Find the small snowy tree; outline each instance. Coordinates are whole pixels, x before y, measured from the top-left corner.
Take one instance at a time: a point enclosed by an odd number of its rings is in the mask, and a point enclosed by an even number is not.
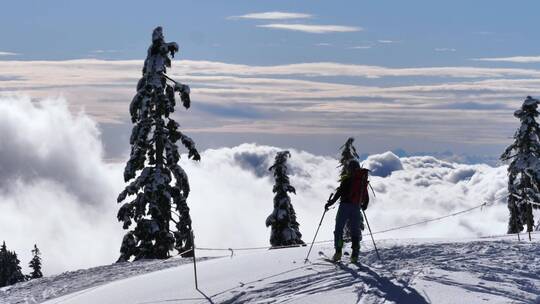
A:
[[[302,235],[299,230],[299,224],[296,218],[296,214],[293,207],[288,193],[292,193],[296,194],[295,188],[290,185],[289,179],[287,173],[287,160],[290,156],[289,151],[283,151],[277,153],[274,164],[268,169],[273,172],[275,180],[275,184],[273,188],[275,195],[273,202],[274,208],[273,212],[266,218],[266,227],[271,226],[271,233],[270,242],[273,247],[292,245],[302,245],[306,244],[301,239]]]
[[[43,277],[43,275],[41,269],[41,256],[40,258],[41,253],[36,244],[35,243],[34,248],[31,252],[32,252],[32,259],[29,264],[29,266],[32,270],[32,271],[29,276],[30,279],[34,279]]]
[[[359,157],[357,153],[356,149],[353,144],[354,142],[354,138],[350,137],[351,138],[348,138],[345,144],[340,147],[341,152],[340,165],[341,169],[340,174],[340,180],[344,178],[345,178],[348,173],[347,168],[349,162],[353,160],[358,160]]]
[[[531,232],[534,226],[533,209],[540,207],[540,193],[539,189],[540,175],[540,128],[536,120],[539,114],[537,110],[539,101],[528,96],[519,110],[515,111],[514,116],[520,120],[521,124],[520,128],[515,132],[514,141],[504,152],[501,156],[501,160],[506,161],[510,161],[508,168],[508,174],[509,178],[508,185],[508,206],[510,213],[508,229],[508,233],[520,233],[526,224],[527,231]],[[539,230],[540,223],[537,227]]]
[[[356,149],[353,144],[354,142],[354,138],[350,137],[343,146],[340,147],[341,152],[340,165],[341,169],[340,174],[340,182],[347,176],[348,172],[348,165],[351,160],[358,160],[359,157],[357,153]],[[347,222],[344,229],[343,242],[351,242],[351,237],[350,228],[348,222]]]
[[[170,117],[176,104],[174,93],[178,92],[185,108],[190,108],[189,87],[172,80],[166,75],[167,67],[171,67],[171,59],[178,50],[178,45],[174,42],[165,42],[161,26],[152,32],[152,44],[149,48],[142,72],[143,76],[137,84],[137,92],[130,105],[131,118],[134,125],[130,138],[131,154],[124,171],[124,178],[126,182],[133,180],[120,194],[117,201],[121,202],[129,195],[136,196],[133,200],[122,205],[118,213],[118,220],[123,222],[123,228],[128,230],[135,221],[135,228],[126,234],[121,245],[121,255],[118,261],[128,261],[133,255],[135,260],[157,258],[162,259],[170,257],[170,251],[175,249],[187,256],[192,256],[191,220],[186,200],[190,190],[187,174],[178,164],[180,157],[177,145],[178,140],[188,149],[188,158],[198,161],[200,157],[193,140],[179,131],[179,124]]]
[[[4,241],[0,249],[0,287],[11,285],[20,282],[25,281],[25,276],[22,274],[19,260],[16,253],[13,251],[9,251]]]

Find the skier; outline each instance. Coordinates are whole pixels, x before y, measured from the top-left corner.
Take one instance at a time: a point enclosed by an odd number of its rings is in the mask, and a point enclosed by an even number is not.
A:
[[[361,168],[357,160],[352,160],[347,164],[348,173],[341,181],[340,185],[336,191],[335,195],[331,197],[325,205],[327,211],[339,198],[340,204],[337,214],[334,235],[334,239],[335,253],[332,260],[337,261],[341,260],[343,243],[343,230],[346,223],[349,222],[351,233],[352,249],[351,260],[352,264],[357,262],[360,248],[361,232],[364,228],[360,207],[364,211],[367,207],[369,202],[368,185],[368,169]]]

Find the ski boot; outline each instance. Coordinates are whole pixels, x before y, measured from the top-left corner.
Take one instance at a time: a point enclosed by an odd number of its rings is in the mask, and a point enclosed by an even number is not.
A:
[[[333,261],[335,262],[339,262],[341,259],[342,255],[342,251],[337,249],[336,250],[336,251],[332,258]]]
[[[353,240],[352,249],[352,253],[350,259],[351,263],[355,264],[358,263],[359,250],[360,248],[359,243],[359,239],[355,239]]]
[[[351,255],[350,261],[354,264],[358,263],[358,259],[359,253],[358,251],[353,251]]]

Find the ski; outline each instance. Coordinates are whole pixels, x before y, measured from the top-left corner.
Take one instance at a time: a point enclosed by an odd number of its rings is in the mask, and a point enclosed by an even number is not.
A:
[[[343,258],[337,261],[334,261],[331,257],[327,256],[324,252],[320,251],[319,252],[319,256],[320,256],[322,260],[329,262],[335,265],[345,265],[349,264],[347,263],[343,260]]]
[[[350,260],[351,259],[344,260],[343,257],[347,256],[348,257],[351,255],[344,253],[342,259],[338,261],[334,261],[331,257],[327,256],[324,252],[320,251],[318,253],[322,260],[329,262],[336,265],[343,265],[345,266],[354,265],[360,268],[363,266],[360,261],[358,261],[355,263]]]

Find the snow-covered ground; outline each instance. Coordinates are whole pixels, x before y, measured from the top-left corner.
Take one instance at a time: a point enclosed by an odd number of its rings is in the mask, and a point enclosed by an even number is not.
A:
[[[44,301],[48,304],[165,303],[514,303],[540,303],[540,234],[534,234],[532,242],[507,237],[478,239],[444,240],[417,239],[413,240],[380,240],[378,246],[383,262],[378,261],[371,245],[366,238],[362,245],[361,266],[345,263],[336,265],[326,261],[317,252],[332,255],[331,244],[315,245],[309,263],[303,263],[308,247],[274,250],[261,250],[250,252],[236,252],[232,258],[228,256],[211,259],[201,259],[197,265],[199,286],[204,295],[195,290],[191,260],[176,258],[165,261],[151,261],[111,265],[65,273],[0,289],[0,303],[35,303]],[[200,256],[211,252],[199,251]]]

